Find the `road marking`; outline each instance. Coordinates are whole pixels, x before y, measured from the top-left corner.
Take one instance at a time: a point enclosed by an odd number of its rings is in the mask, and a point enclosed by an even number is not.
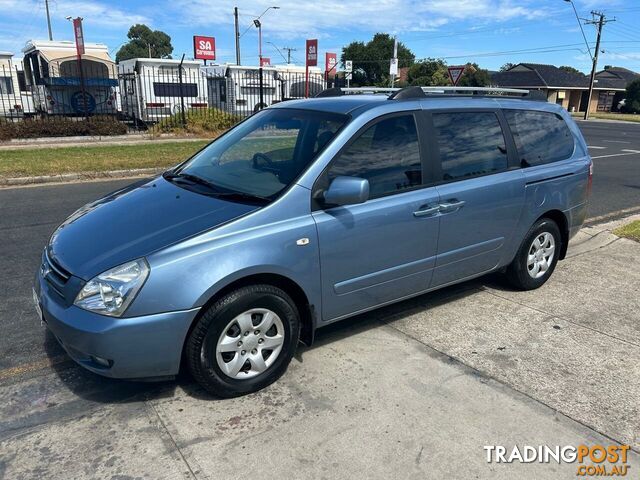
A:
[[[622,153],[605,155],[592,157],[592,159],[596,159],[613,157],[622,156],[635,155],[640,154],[640,150],[625,150],[627,149],[621,151],[627,153]]]
[[[0,370],[0,380],[10,378],[15,376],[49,367],[69,361],[69,357],[65,355],[59,355],[49,358],[47,358],[32,362],[23,364],[3,370]]]
[[[628,141],[610,140],[602,140],[603,142],[614,143],[630,144],[632,142]]]
[[[597,146],[593,146],[589,145],[588,148],[593,149],[605,149],[608,147]]]

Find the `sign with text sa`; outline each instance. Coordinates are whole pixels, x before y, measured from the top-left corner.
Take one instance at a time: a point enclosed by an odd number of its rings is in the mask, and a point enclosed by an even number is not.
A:
[[[265,66],[269,66],[271,65],[270,61],[270,57],[262,57],[260,60],[260,66],[265,67]]]
[[[317,66],[318,56],[318,39],[306,39],[306,66]]]
[[[325,72],[329,73],[333,71],[336,66],[337,62],[337,55],[336,53],[332,53],[326,52],[325,55]]]
[[[75,38],[77,54],[79,57],[85,53],[85,47],[83,31],[82,22],[82,18],[78,17],[73,19],[74,34]]]
[[[194,50],[194,59],[211,60],[216,60],[215,47],[215,38],[206,36],[193,36]]]

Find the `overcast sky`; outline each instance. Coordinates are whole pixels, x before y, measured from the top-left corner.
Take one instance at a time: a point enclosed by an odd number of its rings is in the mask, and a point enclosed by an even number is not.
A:
[[[341,47],[355,40],[367,41],[376,32],[395,34],[419,57],[443,57],[450,64],[479,63],[483,68],[497,69],[506,62],[531,62],[573,66],[585,72],[590,70],[590,60],[570,3],[560,0],[268,0],[242,1],[212,0],[138,0],[120,1],[98,0],[50,0],[54,40],[72,40],[72,26],[65,19],[67,15],[84,17],[85,41],[106,43],[113,56],[126,37],[127,30],[133,23],[143,23],[168,33],[172,38],[175,58],[185,53],[187,58],[192,57],[192,34],[215,36],[219,63],[235,62],[233,27],[233,7],[238,5],[240,12],[242,62],[246,64],[258,64],[258,38],[252,20],[273,4],[281,9],[268,11],[262,18],[264,55],[269,56],[274,64],[284,61],[273,45],[299,49],[291,53],[296,63],[303,63],[304,38],[318,38],[321,58],[325,51],[340,53]],[[599,9],[618,21],[605,25],[600,65],[612,64],[640,71],[640,0],[573,0],[581,17],[590,17],[590,9]],[[25,42],[30,39],[47,39],[44,0],[0,0],[0,51],[13,51],[19,58]],[[595,27],[587,24],[585,31],[588,41],[595,42]]]

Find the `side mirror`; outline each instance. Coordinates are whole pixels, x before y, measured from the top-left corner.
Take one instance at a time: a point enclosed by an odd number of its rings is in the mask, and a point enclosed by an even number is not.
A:
[[[339,206],[364,203],[369,199],[369,184],[368,180],[359,177],[339,176],[332,181],[328,188],[323,194],[324,203],[329,206]]]

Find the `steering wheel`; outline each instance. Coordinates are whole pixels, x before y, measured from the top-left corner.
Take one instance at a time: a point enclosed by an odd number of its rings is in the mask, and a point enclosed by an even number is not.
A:
[[[258,152],[253,155],[252,159],[253,167],[260,170],[276,173],[279,170],[275,166],[273,160],[267,155],[264,153]],[[259,160],[264,161],[265,165],[259,165]]]

